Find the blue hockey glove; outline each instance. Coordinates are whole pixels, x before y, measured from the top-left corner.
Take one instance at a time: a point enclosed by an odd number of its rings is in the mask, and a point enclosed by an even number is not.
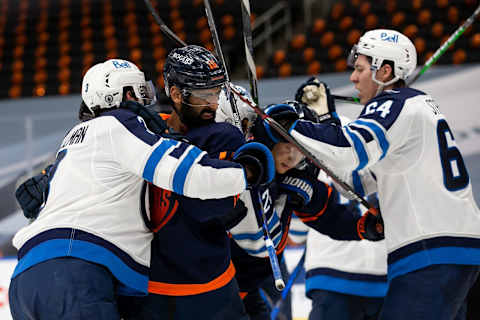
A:
[[[232,160],[241,164],[245,169],[247,177],[248,188],[251,188],[270,184],[275,175],[275,165],[272,153],[265,145],[257,142],[251,142],[243,145],[237,149]]]
[[[380,210],[375,208],[371,208],[363,214],[357,223],[357,230],[358,234],[361,239],[366,239],[372,241],[379,241],[384,239],[384,225],[383,220],[381,216]]]
[[[37,218],[41,208],[44,203],[46,199],[46,195],[48,187],[50,169],[53,167],[50,165],[39,174],[27,180],[18,187],[15,193],[16,199],[23,211],[25,217],[29,219],[33,219]]]
[[[145,122],[146,127],[152,132],[163,137],[180,141],[188,143],[192,143],[185,136],[175,132],[171,131],[166,123],[157,113],[150,109],[145,107],[141,104],[135,101],[128,100],[121,103],[120,107],[127,109],[133,112],[142,118]]]
[[[329,120],[337,120],[338,122],[338,117],[336,113],[335,101],[334,100],[330,93],[330,90],[327,84],[318,80],[317,78],[311,77],[298,88],[295,96],[295,100],[302,102],[306,104],[318,114],[319,118],[319,122],[323,122]]]
[[[307,205],[311,200],[314,192],[312,179],[315,179],[315,176],[312,176],[307,170],[290,169],[280,178],[279,189],[288,196],[287,200],[289,205],[296,210],[300,209]]]
[[[168,127],[165,121],[156,113],[146,108],[141,104],[135,101],[128,100],[121,103],[120,107],[127,109],[133,112],[144,119],[146,125],[149,130],[156,134],[162,135],[168,131]]]

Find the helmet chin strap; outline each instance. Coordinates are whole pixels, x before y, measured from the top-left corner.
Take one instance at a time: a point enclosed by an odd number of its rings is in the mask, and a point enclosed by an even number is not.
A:
[[[372,80],[380,86],[377,89],[375,96],[376,96],[382,92],[385,87],[391,85],[400,79],[400,77],[396,76],[390,80],[386,82],[383,82],[377,79],[376,78],[376,74],[378,70],[377,68],[372,66],[371,71],[372,69]]]

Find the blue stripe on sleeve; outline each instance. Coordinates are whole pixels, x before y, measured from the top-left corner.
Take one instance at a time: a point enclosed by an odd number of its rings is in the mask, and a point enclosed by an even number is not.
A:
[[[172,140],[168,140],[164,139],[160,144],[152,153],[146,163],[143,173],[142,177],[149,182],[153,182],[153,179],[156,167],[161,159],[169,148],[178,144],[178,141]]]
[[[381,128],[376,124],[374,122],[359,120],[361,119],[357,119],[354,123],[350,124],[353,125],[357,124],[366,126],[370,128],[375,134],[382,150],[382,154],[380,158],[381,160],[385,156],[389,148],[389,143],[386,138],[385,134]]]
[[[263,235],[263,231],[259,231],[256,233],[244,233],[234,234],[232,235],[235,240],[250,240],[255,241],[260,239]]]
[[[353,143],[353,145],[359,159],[359,164],[355,170],[359,170],[363,168],[368,162],[368,156],[363,145],[362,141],[346,126],[345,125],[345,130],[350,137]]]
[[[186,177],[188,173],[194,162],[197,158],[202,152],[199,148],[193,147],[188,153],[182,161],[178,167],[174,175],[173,182],[173,191],[178,194],[183,195],[184,193],[184,188]]]
[[[291,229],[289,229],[289,233],[293,235],[300,236],[304,236],[308,234],[308,231],[299,231]]]
[[[357,170],[356,170],[352,172],[353,184],[355,192],[357,192],[360,196],[364,196],[365,194],[365,192],[363,186],[361,182],[361,179],[359,175]]]

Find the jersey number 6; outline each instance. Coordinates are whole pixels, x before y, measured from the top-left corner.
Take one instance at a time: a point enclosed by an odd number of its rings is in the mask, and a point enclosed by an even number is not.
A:
[[[440,158],[443,171],[444,181],[445,187],[450,191],[454,191],[465,188],[469,182],[469,176],[462,156],[459,150],[455,145],[453,135],[446,121],[444,120],[440,120],[437,125],[437,135],[439,144]],[[449,141],[451,142],[449,147]]]

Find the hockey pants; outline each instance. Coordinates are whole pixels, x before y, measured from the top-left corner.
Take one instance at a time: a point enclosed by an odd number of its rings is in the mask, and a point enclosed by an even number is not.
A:
[[[312,300],[312,309],[309,315],[309,320],[329,320],[333,319],[338,320],[375,320],[380,312],[384,298],[362,297],[364,296],[351,295],[325,290],[312,290],[309,294]]]
[[[238,292],[238,286],[236,280],[234,279],[224,287],[205,293],[196,295],[184,296],[168,296],[164,295],[150,294],[146,297],[120,297],[119,302],[122,316],[124,320],[189,320],[195,319],[202,320],[249,320]]]
[[[459,265],[434,265],[399,276],[391,280],[380,318],[382,320],[401,320],[405,319],[426,320],[465,320],[466,316],[466,298],[468,293],[478,276],[480,268],[479,266]]]
[[[106,320],[119,320],[120,316],[118,312],[115,294],[115,279],[107,269],[99,265],[76,258],[56,258],[37,264],[20,274],[11,281],[9,292],[9,297],[11,313],[14,320],[52,320],[83,320],[87,319]]]

